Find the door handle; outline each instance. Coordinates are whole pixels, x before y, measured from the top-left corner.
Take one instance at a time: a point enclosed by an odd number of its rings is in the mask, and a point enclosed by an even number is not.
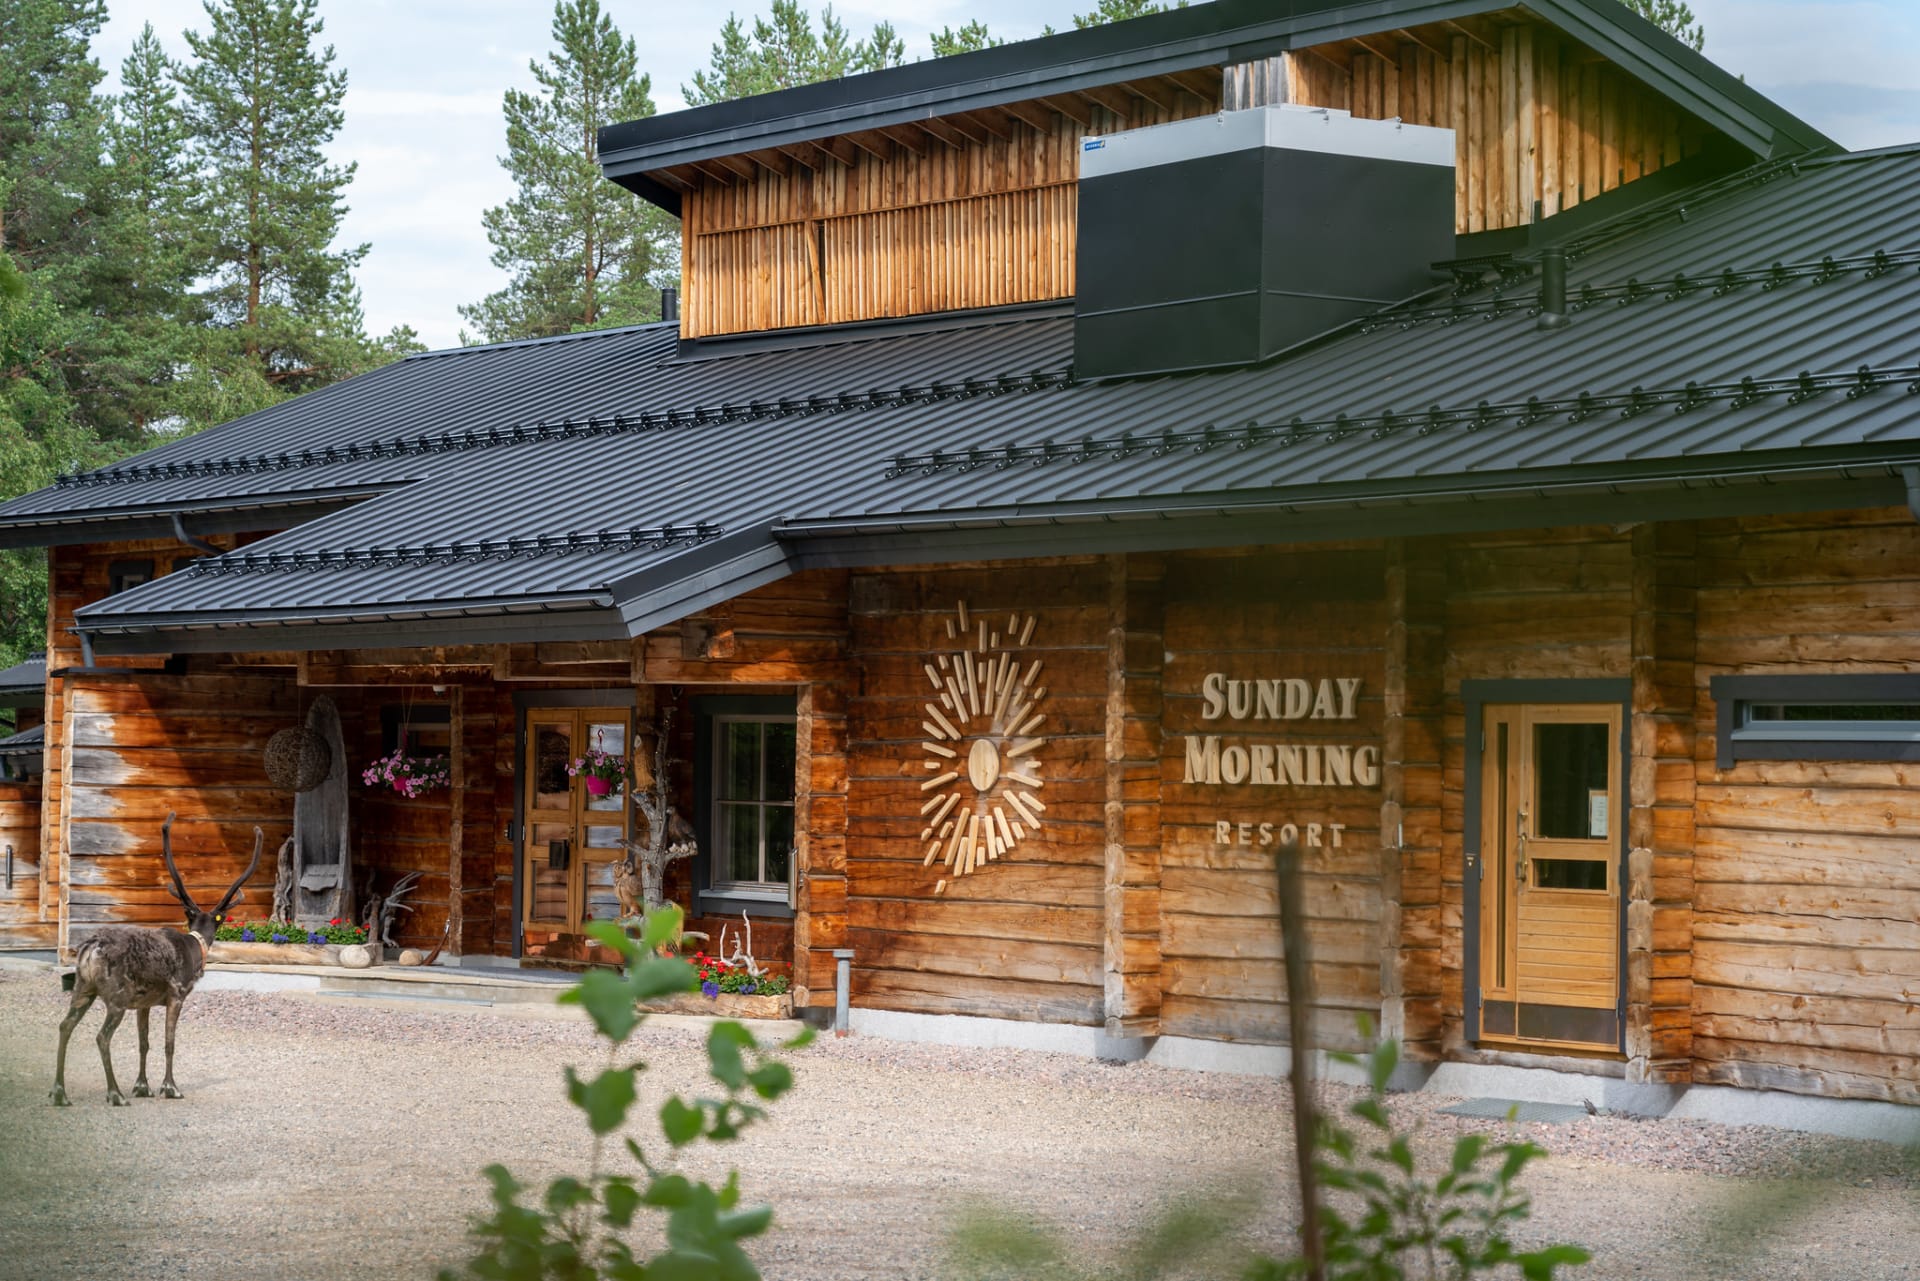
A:
[[[1516,865],[1516,886],[1524,887],[1528,884],[1529,862],[1526,851],[1528,842],[1527,823],[1528,816],[1526,808],[1522,806],[1517,813]]]

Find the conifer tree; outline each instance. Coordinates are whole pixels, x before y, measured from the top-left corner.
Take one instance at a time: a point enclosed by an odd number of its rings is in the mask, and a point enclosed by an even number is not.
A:
[[[634,41],[620,33],[595,0],[558,0],[552,25],[555,48],[550,61],[530,64],[539,92],[506,92],[507,154],[500,161],[517,183],[517,195],[483,214],[495,265],[513,276],[509,286],[459,311],[485,338],[494,341],[556,334],[658,319],[658,287],[677,277],[677,223],[670,216],[605,179],[598,168],[597,131],[602,126],[654,115],[649,77],[638,74]]]
[[[357,167],[329,165],[323,149],[342,125],[346,72],[331,69],[333,48],[315,48],[325,24],[316,16],[316,0],[203,0],[209,29],[184,35],[194,57],[178,73],[200,193],[195,205],[200,263],[213,284],[202,295],[214,327],[198,354],[197,383],[188,399],[190,418],[251,408],[336,380],[379,360],[379,352],[361,333],[358,293],[351,274],[369,246],[332,247],[346,210],[342,197]]]
[[[995,47],[1006,43],[1003,39],[993,36],[985,23],[975,19],[957,29],[947,26],[929,36],[934,57],[943,57]]]
[[[122,91],[107,129],[108,181],[112,199],[99,230],[102,287],[115,301],[101,316],[107,340],[95,374],[120,418],[135,430],[169,418],[175,412],[169,396],[175,375],[192,354],[190,324],[200,316],[191,292],[196,273],[190,205],[196,184],[189,163],[185,122],[174,83],[174,68],[148,23],[121,67]]]
[[[822,13],[818,32],[811,14],[796,0],[773,0],[768,18],[755,17],[750,35],[737,17],[731,13],[711,51],[709,67],[694,74],[691,86],[682,86],[682,95],[689,106],[699,106],[898,65],[904,60],[904,43],[889,22],[878,23],[868,40],[853,41],[829,4]]]
[[[1623,0],[1627,7],[1697,51],[1704,48],[1704,26],[1698,22],[1686,0]]]

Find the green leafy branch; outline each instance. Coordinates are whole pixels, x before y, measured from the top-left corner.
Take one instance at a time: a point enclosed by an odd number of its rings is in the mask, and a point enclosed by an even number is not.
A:
[[[671,905],[648,914],[637,941],[611,921],[589,924],[590,936],[623,958],[621,971],[592,970],[558,999],[582,1006],[608,1044],[608,1065],[590,1080],[567,1068],[567,1096],[584,1114],[594,1139],[591,1169],[586,1178],[556,1177],[535,1205],[521,1201],[528,1190],[501,1163],[487,1167],[494,1210],[472,1228],[482,1248],[462,1273],[444,1270],[440,1281],[469,1277],[503,1281],[758,1281],[759,1273],[741,1246],[772,1223],[769,1206],[742,1206],[737,1171],[718,1189],[675,1172],[629,1134],[620,1140],[638,1173],[611,1173],[602,1168],[608,1140],[623,1131],[639,1097],[640,1061],[620,1062],[620,1048],[645,1018],[642,1002],[696,989],[697,971],[683,960],[659,955],[658,949],[680,933],[682,910]],[[714,1024],[706,1045],[709,1075],[720,1088],[713,1096],[667,1097],[657,1116],[670,1153],[699,1141],[727,1142],[767,1115],[764,1106],[793,1086],[792,1072],[737,1022]],[[664,1216],[665,1249],[643,1259],[627,1238],[645,1210]],[[808,1030],[778,1048],[798,1049],[812,1038]]]

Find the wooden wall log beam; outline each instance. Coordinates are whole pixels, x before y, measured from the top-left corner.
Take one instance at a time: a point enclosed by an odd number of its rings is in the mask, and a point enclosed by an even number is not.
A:
[[[1158,1035],[1162,982],[1160,891],[1161,833],[1158,829],[1160,766],[1160,672],[1164,650],[1161,587],[1163,563],[1159,557],[1115,555],[1107,558],[1107,699],[1104,752],[1103,986],[1106,1029],[1113,1036]]]
[[[1691,827],[1657,823],[1661,811],[1690,815],[1694,804],[1694,682],[1697,531],[1691,523],[1640,524],[1632,532],[1631,704],[1628,795],[1627,960],[1627,1072],[1629,1080],[1680,1083],[1693,1079],[1688,1025],[1676,1015],[1691,1010],[1692,917],[1694,888]],[[1655,971],[1673,982],[1654,995]]]

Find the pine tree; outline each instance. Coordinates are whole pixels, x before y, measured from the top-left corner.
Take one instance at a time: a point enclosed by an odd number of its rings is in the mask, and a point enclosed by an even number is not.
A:
[[[185,33],[194,58],[177,73],[201,193],[194,207],[202,266],[213,283],[202,296],[217,332],[201,354],[206,365],[195,373],[243,392],[239,407],[252,408],[336,380],[378,361],[381,353],[361,333],[358,293],[351,274],[368,250],[366,245],[332,248],[346,209],[341,200],[356,167],[328,165],[323,150],[343,123],[344,71],[330,70],[334,49],[314,47],[325,26],[316,15],[316,0],[203,0],[209,31]]]
[[[1082,29],[1163,12],[1171,8],[1185,8],[1188,0],[1180,0],[1175,4],[1170,5],[1159,0],[1098,0],[1097,8],[1091,12],[1074,16],[1073,20],[1076,28]]]
[[[108,182],[112,199],[100,228],[101,292],[112,297],[114,304],[101,310],[105,342],[95,373],[119,417],[134,430],[168,419],[174,411],[170,395],[175,375],[192,353],[190,324],[201,317],[191,293],[196,273],[190,205],[196,184],[189,165],[185,122],[173,81],[174,68],[147,23],[121,68],[122,92],[107,130]]]
[[[1697,51],[1704,48],[1704,26],[1698,22],[1686,0],[1623,0],[1627,7]]]
[[[540,92],[506,92],[507,154],[501,161],[519,188],[514,199],[483,214],[496,265],[513,276],[509,286],[460,311],[486,339],[501,341],[658,319],[658,286],[677,278],[677,224],[670,216],[602,178],[597,161],[597,130],[605,125],[654,115],[649,76],[638,75],[635,45],[602,13],[598,0],[558,0],[552,26],[555,49],[550,62],[530,64]]]
[[[933,54],[936,58],[1001,46],[1005,41],[991,34],[986,24],[976,19],[969,22],[957,30],[949,26],[931,34],[930,39]]]
[[[710,67],[694,74],[692,86],[682,86],[682,95],[689,106],[699,106],[899,65],[904,59],[904,43],[889,23],[878,23],[869,39],[854,42],[829,5],[822,12],[819,30],[815,30],[812,15],[795,0],[773,0],[768,18],[756,18],[749,36],[736,15],[730,15],[710,53]]]

